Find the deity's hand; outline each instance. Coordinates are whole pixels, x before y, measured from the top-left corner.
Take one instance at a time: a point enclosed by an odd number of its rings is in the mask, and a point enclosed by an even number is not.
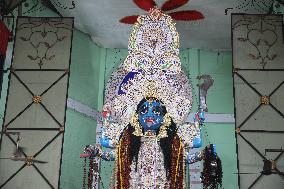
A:
[[[111,140],[109,138],[102,136],[100,140],[102,146],[108,148],[113,148],[115,146]]]
[[[202,111],[199,111],[195,114],[194,121],[197,121],[201,127],[202,126],[204,125],[205,117],[205,112],[201,110]]]
[[[201,136],[197,136],[199,137],[195,137],[193,140],[193,148],[200,148],[202,145],[202,141]]]
[[[84,153],[79,155],[82,158],[87,158],[85,157],[93,158],[98,157],[103,159],[107,161],[113,161],[115,158],[115,152],[114,150],[106,151],[102,150],[100,146],[96,146],[88,145],[84,147]]]
[[[186,152],[186,163],[191,164],[195,163],[202,160],[203,158],[203,150],[192,154],[188,152]]]
[[[217,156],[216,151],[216,146],[214,144],[210,144],[206,146],[205,149],[202,150],[193,154],[192,154],[188,152],[186,152],[186,159],[187,163],[192,164],[199,161],[204,160],[209,158],[207,157]]]
[[[80,157],[95,157],[99,155],[99,152],[100,150],[97,146],[87,145],[84,147],[84,154],[81,154]]]
[[[196,128],[197,126],[199,131],[201,130],[201,126],[205,125],[204,124],[205,119],[205,115],[204,111],[200,111],[196,113],[194,118],[195,126]],[[200,134],[196,136],[195,137],[192,142],[193,142],[193,146],[191,147],[196,148],[200,148],[202,146],[201,131]]]

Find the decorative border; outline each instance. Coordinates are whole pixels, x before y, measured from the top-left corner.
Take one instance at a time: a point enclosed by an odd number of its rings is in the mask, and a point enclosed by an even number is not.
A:
[[[262,69],[265,69],[265,67],[269,62],[271,63],[278,55],[269,51],[276,45],[277,42],[279,37],[278,38],[277,31],[278,27],[282,27],[283,23],[282,19],[273,20],[270,18],[266,18],[270,16],[268,15],[256,15],[237,14],[242,16],[244,17],[236,22],[234,24],[232,19],[232,30],[233,30],[239,27],[244,26],[247,28],[246,36],[242,38],[237,38],[238,41],[243,42],[247,42],[254,47],[257,52],[256,54],[251,54],[253,53],[248,54],[248,57],[253,60],[259,60],[259,63],[262,67]],[[269,32],[273,34],[275,38],[273,41],[268,41],[264,39],[260,38],[255,41],[251,40],[251,36],[256,36],[250,34],[254,32],[258,32],[256,33],[262,34],[266,32]],[[266,50],[265,54],[262,54],[260,48],[262,48],[265,46],[267,50]],[[259,22],[260,22],[260,26],[261,27],[257,28],[251,27],[254,25]],[[264,24],[268,24],[268,21],[271,28],[264,28]],[[257,17],[257,20],[253,19]]]

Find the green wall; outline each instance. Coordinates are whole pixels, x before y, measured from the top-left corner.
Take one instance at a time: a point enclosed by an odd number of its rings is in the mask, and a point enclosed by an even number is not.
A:
[[[76,30],[75,29],[73,40],[72,59],[69,84],[69,97],[78,101],[95,109],[100,109],[101,105],[102,92],[100,93],[101,82],[100,78],[103,78],[103,72],[100,72],[100,68],[105,65],[100,64],[100,59],[105,50],[100,48],[90,41],[88,36]],[[96,122],[93,120],[69,109],[67,109],[66,129],[64,134],[64,138],[61,180],[60,188],[68,189],[75,188],[80,188],[82,181],[83,172],[82,165],[83,161],[79,158],[79,154],[83,152],[83,147],[87,144],[95,143],[96,127]]]
[[[214,85],[208,90],[207,102],[209,113],[227,113],[234,114],[233,88],[232,90],[233,83],[232,78],[232,59],[231,52],[221,52],[207,51],[195,49],[189,49],[181,51],[181,56],[180,56],[184,70],[186,70],[194,88],[193,91],[195,103],[192,112],[196,112],[197,110],[198,90],[196,86],[198,82],[195,76],[207,74],[211,75],[214,80]],[[223,169],[223,187],[226,189],[234,189],[238,188],[236,171],[237,173],[236,143],[235,136],[235,124],[207,123],[202,129],[202,133],[203,147],[210,143],[216,144],[217,152],[222,161]]]

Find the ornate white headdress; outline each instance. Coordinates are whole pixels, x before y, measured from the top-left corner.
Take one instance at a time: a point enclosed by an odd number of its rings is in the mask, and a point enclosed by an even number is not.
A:
[[[155,88],[155,92],[166,107],[169,114],[177,125],[183,124],[191,109],[192,103],[192,91],[187,77],[182,70],[179,56],[179,37],[171,17],[161,12],[157,9],[151,9],[148,14],[139,16],[130,36],[128,48],[129,54],[125,60],[116,71],[113,72],[106,86],[104,110],[110,112],[114,122],[125,126],[129,123],[131,115],[136,109],[138,104],[145,96],[147,92],[147,86],[151,85]],[[118,135],[121,132],[116,131]]]

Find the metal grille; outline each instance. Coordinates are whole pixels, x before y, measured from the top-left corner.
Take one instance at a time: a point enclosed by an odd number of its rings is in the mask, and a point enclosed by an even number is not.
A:
[[[63,137],[65,126],[65,118],[70,62],[70,56],[72,44],[73,18],[41,18],[21,17],[17,19],[16,38],[14,45],[13,59],[12,64],[10,69],[8,95],[7,95],[5,112],[1,135],[0,166],[0,188],[58,188],[60,171]]]
[[[233,67],[235,109],[238,169],[239,188],[243,189],[250,188],[259,188],[257,189],[271,188],[280,189],[284,187],[284,179],[283,175],[284,167],[284,160],[282,148],[284,147],[284,128],[283,124],[284,118],[284,57],[283,30],[282,15],[276,16],[233,14],[232,19]],[[280,149],[275,152],[269,151],[269,149]]]

